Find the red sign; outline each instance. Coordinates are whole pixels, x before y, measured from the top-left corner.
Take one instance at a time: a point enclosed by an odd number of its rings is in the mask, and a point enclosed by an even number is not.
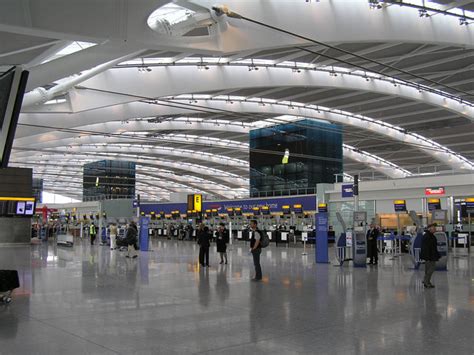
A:
[[[425,188],[425,194],[426,196],[437,195],[444,195],[445,193],[445,188],[443,187],[435,187],[433,188]]]

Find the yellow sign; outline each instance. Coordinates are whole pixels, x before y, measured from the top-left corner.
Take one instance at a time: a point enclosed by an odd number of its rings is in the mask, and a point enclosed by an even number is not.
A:
[[[268,210],[270,208],[267,206],[262,206],[263,211],[264,210]]]
[[[295,209],[300,208],[302,208],[302,205],[300,204],[294,204],[293,206]]]
[[[202,210],[202,195],[200,194],[194,194],[194,207],[193,209],[198,212],[201,212]]]
[[[15,197],[0,197],[0,201],[35,201],[35,198],[31,198]]]
[[[440,201],[440,199],[430,198],[432,199],[428,199],[428,203],[439,203]]]
[[[465,202],[474,202],[474,198],[467,198],[466,197]]]
[[[394,204],[405,204],[405,200],[394,200]]]
[[[259,210],[259,207],[253,207],[252,210],[257,211]]]
[[[242,209],[238,207],[235,208],[236,211],[240,211]]]
[[[325,203],[320,203],[319,202],[318,207],[327,207],[327,204]]]
[[[283,205],[282,208],[284,209],[288,209],[291,207],[288,205]]]

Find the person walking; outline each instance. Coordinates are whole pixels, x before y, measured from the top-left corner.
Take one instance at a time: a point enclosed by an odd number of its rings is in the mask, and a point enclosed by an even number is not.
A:
[[[376,225],[372,224],[371,224],[369,229],[367,233],[367,257],[371,259],[370,260],[368,264],[372,264],[377,265],[378,263],[378,256],[377,239],[379,235],[379,231]]]
[[[260,243],[261,237],[261,232],[257,228],[257,220],[251,220],[250,223],[251,236],[250,245],[250,252],[252,253],[255,271],[255,276],[251,281],[262,281],[262,272],[260,263],[261,249]]]
[[[92,222],[89,229],[90,239],[91,237],[91,245],[93,245],[95,241],[97,232],[96,227],[94,223],[95,222]]]
[[[138,238],[137,239],[138,233],[138,229],[136,224],[133,220],[132,223],[131,221],[127,230],[125,240],[127,244],[127,253],[126,257],[129,258],[137,258],[136,248],[135,245],[137,244]]]
[[[225,259],[225,264],[229,263],[228,262],[226,250],[227,248],[227,244],[229,241],[229,231],[225,228],[225,224],[224,223],[220,223],[218,228],[217,235],[216,243],[217,247],[217,251],[220,255],[220,264],[223,264]]]
[[[440,259],[440,255],[437,248],[437,240],[434,234],[436,230],[437,224],[433,223],[428,226],[426,231],[422,238],[422,242],[420,255],[420,259],[425,260],[425,274],[423,282],[423,286],[426,288],[434,288],[434,284],[431,284],[431,279],[432,275],[436,269],[436,262]]]
[[[117,247],[116,239],[118,230],[116,224],[114,223],[112,223],[109,228],[110,236],[110,248],[111,250],[115,250]]]
[[[199,254],[199,262],[202,267],[209,267],[209,250],[211,237],[212,237],[209,231],[209,228],[203,224],[201,224],[197,233],[198,242],[197,240],[197,242],[200,247]]]

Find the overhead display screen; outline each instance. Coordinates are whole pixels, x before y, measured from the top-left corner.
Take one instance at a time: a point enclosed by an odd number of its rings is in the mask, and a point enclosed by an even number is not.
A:
[[[34,215],[35,211],[35,198],[10,197],[0,197],[0,217],[30,217]]]

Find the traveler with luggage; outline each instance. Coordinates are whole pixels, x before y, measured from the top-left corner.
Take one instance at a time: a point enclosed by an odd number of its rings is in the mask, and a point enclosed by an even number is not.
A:
[[[136,224],[133,220],[132,223],[131,221],[127,230],[125,240],[127,244],[127,253],[126,257],[129,258],[137,258],[136,245],[138,241],[138,229]]]
[[[18,272],[15,270],[0,270],[0,302],[6,304],[11,303],[12,299],[11,295],[14,289],[18,288],[20,286],[19,281]]]

